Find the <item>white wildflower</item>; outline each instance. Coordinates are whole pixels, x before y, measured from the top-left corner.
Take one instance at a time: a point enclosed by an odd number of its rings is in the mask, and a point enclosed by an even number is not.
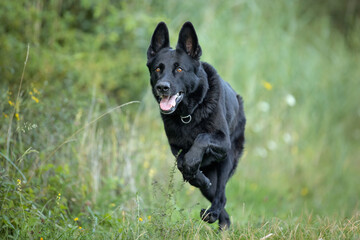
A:
[[[285,100],[288,106],[292,107],[296,105],[296,101],[295,97],[291,94],[287,94],[285,98]]]
[[[270,108],[270,104],[268,102],[262,101],[258,103],[258,109],[263,112],[268,112]]]
[[[290,133],[286,133],[283,135],[283,139],[285,143],[291,143],[292,141],[292,137]]]

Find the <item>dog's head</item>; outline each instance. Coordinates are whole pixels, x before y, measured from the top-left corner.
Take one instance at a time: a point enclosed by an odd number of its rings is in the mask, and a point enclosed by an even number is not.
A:
[[[197,74],[200,64],[199,59],[202,53],[195,30],[191,22],[186,22],[180,31],[176,49],[172,49],[170,46],[168,29],[164,22],[160,22],[157,26],[153,34],[150,45],[147,52],[147,65],[149,69],[152,89],[154,95],[159,104],[160,110],[163,114],[170,114],[174,113],[180,104],[186,104],[188,95],[196,91],[199,83],[199,78]]]

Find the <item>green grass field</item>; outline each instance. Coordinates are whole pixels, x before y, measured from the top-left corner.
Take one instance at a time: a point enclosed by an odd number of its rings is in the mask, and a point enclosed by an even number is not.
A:
[[[5,24],[0,29],[0,239],[356,239],[360,239],[360,160],[360,96],[360,64],[359,19],[355,12],[352,24],[346,21],[350,16],[344,13],[344,22],[332,18],[332,13],[343,5],[331,0],[325,9],[308,1],[205,1],[189,2],[125,1],[118,5],[110,1],[100,3],[90,0],[73,5],[66,1],[54,1],[48,4],[43,1],[28,2],[24,0],[17,3],[0,3],[0,18]],[[180,27],[187,20],[193,21],[203,52],[202,60],[211,63],[244,99],[247,119],[246,134],[246,149],[236,172],[227,185],[227,210],[231,216],[232,226],[228,231],[220,233],[216,224],[211,225],[200,221],[199,210],[210,206],[198,190],[183,182],[167,143],[158,109],[150,91],[148,71],[146,67],[146,51],[153,31],[158,21],[164,21],[169,25],[171,45],[175,47]],[[345,7],[360,7],[350,1],[344,1]]]

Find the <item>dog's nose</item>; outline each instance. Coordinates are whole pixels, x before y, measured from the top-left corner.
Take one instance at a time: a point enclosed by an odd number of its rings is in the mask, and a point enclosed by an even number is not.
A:
[[[159,92],[157,93],[161,93],[163,94],[168,92],[170,88],[170,83],[166,82],[161,82],[156,85],[156,90]]]

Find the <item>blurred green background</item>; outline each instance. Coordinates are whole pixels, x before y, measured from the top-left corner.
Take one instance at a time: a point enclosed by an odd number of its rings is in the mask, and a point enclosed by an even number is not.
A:
[[[202,60],[211,63],[244,99],[247,119],[246,134],[246,150],[236,173],[229,182],[227,189],[227,208],[235,225],[305,214],[334,217],[341,219],[359,215],[360,129],[360,3],[354,0],[335,1],[279,1],[255,1],[245,0],[223,1],[151,1],[35,0],[0,1],[0,84],[1,234],[33,237],[31,232],[42,224],[52,223],[65,229],[82,226],[96,226],[105,233],[110,229],[131,229],[131,221],[125,223],[125,218],[137,222],[156,220],[156,214],[173,214],[175,221],[185,215],[197,220],[200,208],[210,206],[197,190],[182,182],[180,172],[172,171],[175,159],[170,153],[157,106],[150,92],[149,75],[146,66],[146,51],[153,31],[159,21],[165,21],[169,28],[171,45],[175,47],[181,24],[190,20],[195,26],[203,53]],[[21,88],[20,82],[28,46],[29,55]],[[140,101],[114,110],[113,107],[135,100]],[[174,208],[170,213],[160,211],[161,207]]]

